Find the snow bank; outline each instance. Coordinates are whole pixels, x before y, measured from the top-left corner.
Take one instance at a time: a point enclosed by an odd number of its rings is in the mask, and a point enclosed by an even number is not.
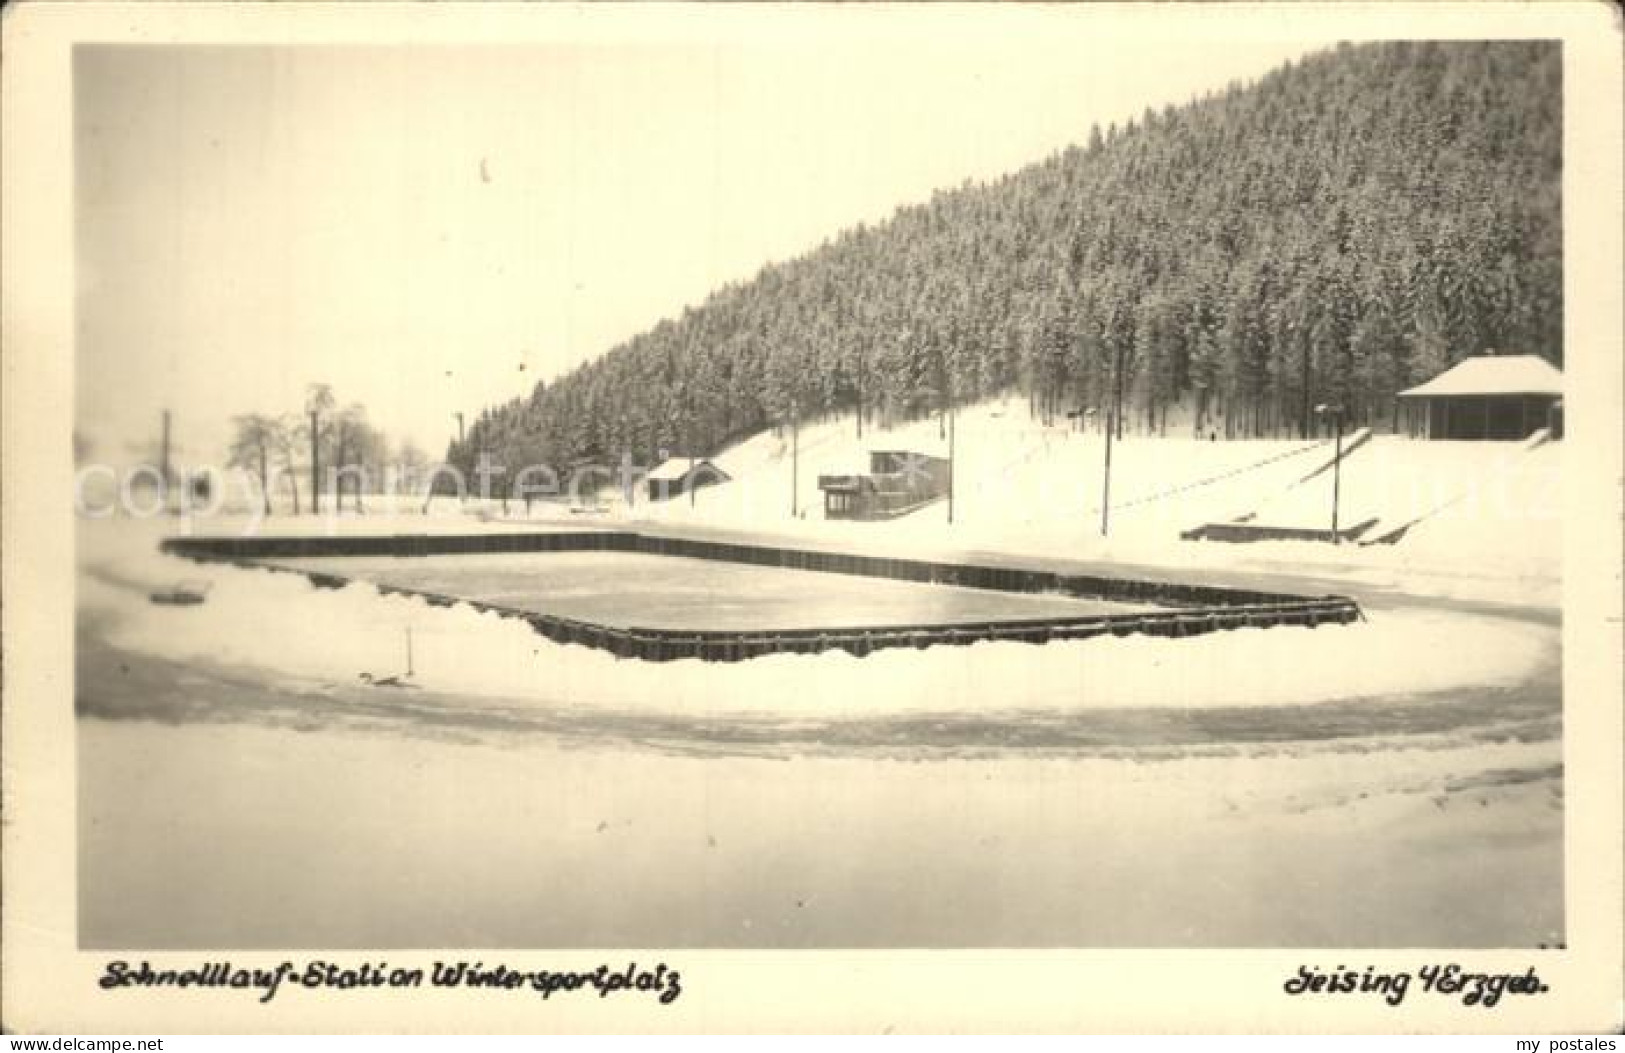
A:
[[[405,673],[410,629],[414,681],[423,688],[452,694],[547,704],[698,713],[804,713],[822,718],[908,712],[1060,711],[1110,707],[1197,707],[1301,704],[1335,699],[1436,691],[1471,684],[1513,683],[1531,671],[1556,644],[1556,632],[1495,618],[1408,612],[1342,627],[1245,629],[1182,640],[1133,637],[1034,645],[986,642],[968,646],[886,651],[861,659],[839,652],[770,656],[732,665],[689,660],[659,664],[619,659],[600,651],[548,642],[524,623],[460,606],[439,609],[410,597],[380,595],[370,584],[318,590],[300,576],[226,567],[203,567],[127,543],[116,560],[88,555],[79,593],[82,607],[115,615],[104,630],[116,646],[179,659],[211,660],[262,668],[273,678],[312,683],[353,683],[363,671],[378,677]],[[146,601],[147,589],[185,577],[205,577],[215,583],[207,604],[191,608],[159,607]]]

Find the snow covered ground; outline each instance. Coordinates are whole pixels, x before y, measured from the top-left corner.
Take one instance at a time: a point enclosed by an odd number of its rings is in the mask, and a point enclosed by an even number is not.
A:
[[[1363,521],[1377,520],[1361,539],[1373,539],[1400,528],[1411,527],[1401,542],[1409,552],[1444,544],[1482,554],[1528,544],[1554,552],[1561,544],[1561,444],[1549,444],[1527,451],[1518,443],[1424,442],[1381,436],[1353,452],[1343,463],[1340,480],[1328,471],[1259,503],[1255,521],[1273,525],[1327,528],[1335,483],[1339,486],[1340,526],[1345,529]]]
[[[1547,744],[1346,753],[1303,751],[1145,761],[1031,754],[876,756],[864,749],[799,755],[688,753],[647,728],[632,741],[543,741],[494,732],[470,743],[440,732],[293,728],[194,718],[178,724],[85,719],[80,721],[81,939],[88,948],[697,947],[1533,947],[1562,940],[1561,785]]]
[[[1034,428],[1016,402],[967,409],[957,421],[960,486],[952,525],[942,504],[890,523],[824,522],[815,475],[863,468],[868,448],[934,449],[935,421],[855,439],[850,418],[801,429],[795,516],[790,515],[789,435],[761,434],[717,458],[735,481],[664,504],[611,505],[605,514],[477,501],[372,501],[368,516],[83,520],[78,537],[81,941],[92,947],[481,946],[1534,946],[1563,940],[1560,562],[1553,522],[1537,509],[1559,469],[1562,447],[1453,450],[1380,439],[1344,464],[1349,500],[1396,521],[1427,503],[1373,496],[1372,481],[1396,472],[1478,479],[1501,456],[1511,514],[1492,525],[1456,501],[1392,546],[1188,543],[1177,535],[1197,522],[1269,510],[1310,520],[1328,476],[1299,482],[1329,458],[1324,444],[1128,439],[1115,450],[1112,535],[1099,536],[1100,437]],[[1176,641],[1140,637],[763,658],[735,664],[644,663],[547,641],[519,622],[353,586],[325,591],[294,575],[189,562],[157,552],[164,533],[310,532],[420,533],[625,527],[920,556],[958,557],[1356,596],[1371,617],[1358,625],[1235,631]],[[189,577],[212,583],[207,603],[186,609],[151,605],[147,592]],[[872,581],[813,574],[831,609],[868,602]],[[603,603],[636,610],[644,579],[606,581]],[[366,683],[405,674],[410,630],[411,688]],[[718,582],[717,603],[750,585]]]

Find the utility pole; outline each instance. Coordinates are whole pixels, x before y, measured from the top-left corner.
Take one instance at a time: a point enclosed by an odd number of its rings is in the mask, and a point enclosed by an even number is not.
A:
[[[1112,405],[1106,421],[1106,439],[1104,457],[1104,468],[1103,491],[1101,510],[1101,536],[1105,537],[1109,535],[1109,519],[1112,455],[1114,439],[1118,428],[1121,409],[1121,400],[1122,346],[1120,341],[1114,352],[1112,387]]]
[[[948,408],[947,434],[948,442],[948,476],[947,483],[948,513],[947,520],[950,525],[954,523],[955,503],[955,473],[956,461],[955,432],[956,412],[951,401]]]
[[[1332,544],[1340,544],[1339,532],[1340,471],[1342,452],[1343,424],[1343,410],[1341,405],[1332,405],[1323,404],[1315,406],[1315,413],[1321,417],[1332,416],[1335,430],[1334,478],[1331,526]]]
[[[1334,482],[1332,524],[1333,544],[1340,544],[1339,529],[1340,472],[1342,450],[1343,425],[1342,414],[1338,412],[1335,424],[1336,432],[1334,463]]]
[[[1104,473],[1101,515],[1101,534],[1104,538],[1109,535],[1110,477],[1111,473],[1113,438],[1115,430],[1114,410],[1108,411],[1104,459]]]
[[[164,491],[167,494],[171,478],[171,411],[165,408],[162,412],[162,424],[160,462],[160,474]]]
[[[1311,431],[1312,377],[1312,359],[1309,341],[1306,337],[1303,342],[1301,365],[1302,409],[1300,421],[1300,439],[1307,440]]]
[[[797,498],[799,486],[799,407],[797,402],[792,401],[791,405],[792,419],[792,482],[790,498],[790,511],[792,519],[797,517]]]
[[[1122,434],[1121,409],[1123,398],[1123,347],[1120,342],[1114,360],[1114,370],[1115,374],[1114,389],[1114,426],[1118,439]]]

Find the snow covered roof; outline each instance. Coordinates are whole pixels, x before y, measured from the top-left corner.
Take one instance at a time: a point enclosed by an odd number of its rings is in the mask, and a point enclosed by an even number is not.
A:
[[[1563,374],[1559,370],[1537,355],[1487,355],[1468,358],[1423,384],[1401,392],[1399,397],[1415,397],[1524,394],[1561,395]]]
[[[689,472],[691,463],[696,471],[709,471],[720,476],[726,477],[724,473],[707,459],[697,458],[691,462],[688,457],[673,457],[664,461],[649,472],[644,478],[648,481],[676,481],[685,477]]]

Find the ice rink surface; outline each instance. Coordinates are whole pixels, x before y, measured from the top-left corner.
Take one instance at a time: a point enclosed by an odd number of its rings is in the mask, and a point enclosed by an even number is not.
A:
[[[888,626],[1130,613],[1152,607],[1082,599],[1056,594],[1023,594],[686,558],[615,552],[562,552],[393,557],[319,557],[265,561],[272,565],[472,600],[614,626],[686,630],[742,630]]]

